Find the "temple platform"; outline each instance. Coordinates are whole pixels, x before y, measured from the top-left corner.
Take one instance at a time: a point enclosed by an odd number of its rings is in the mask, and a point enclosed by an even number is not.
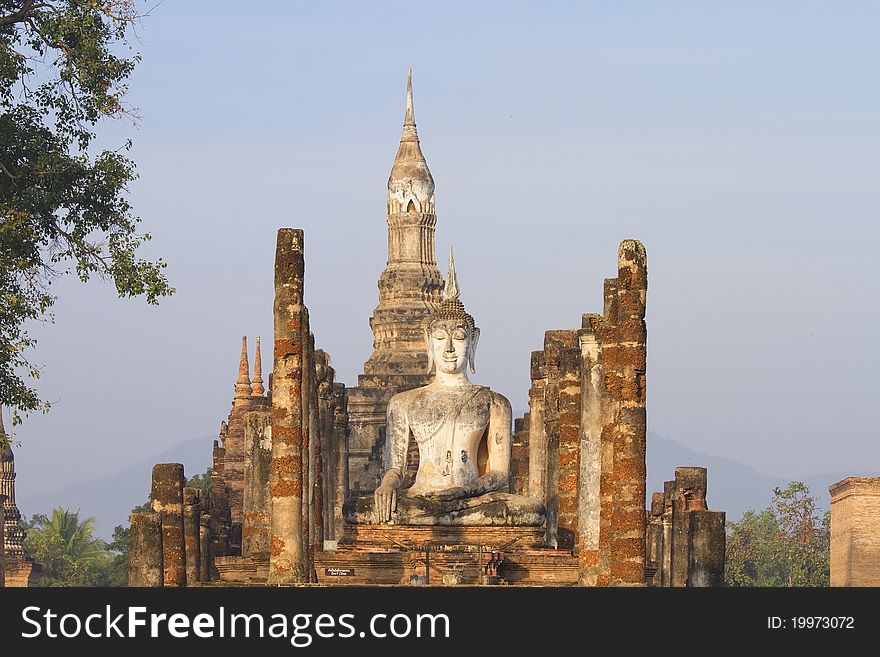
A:
[[[314,563],[319,584],[335,586],[391,585],[427,585],[436,586],[479,585],[576,586],[578,579],[578,559],[566,550],[542,549],[524,549],[509,551],[480,550],[480,546],[437,545],[427,545],[422,549],[344,548],[316,553]]]
[[[409,586],[418,585],[441,586],[470,585],[571,586],[578,582],[578,559],[570,551],[543,547],[544,533],[540,527],[472,527],[450,526],[420,527],[389,525],[347,525],[336,549],[319,551],[314,554],[315,573],[318,585],[331,586]],[[216,557],[215,564],[223,583],[245,585],[264,585],[268,577],[268,558]]]
[[[315,555],[315,565],[318,582],[329,585],[467,585],[496,584],[519,585],[575,585],[578,578],[578,560],[570,551],[545,548],[545,531],[542,527],[522,526],[417,526],[362,524],[346,524],[337,550],[320,552]]]

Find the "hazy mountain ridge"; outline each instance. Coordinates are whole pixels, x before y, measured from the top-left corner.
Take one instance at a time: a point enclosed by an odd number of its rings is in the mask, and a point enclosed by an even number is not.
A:
[[[786,486],[792,481],[801,481],[808,486],[822,512],[830,508],[829,485],[850,476],[879,476],[877,471],[861,471],[822,473],[803,477],[778,477],[761,473],[749,466],[730,459],[699,453],[671,440],[649,432],[647,461],[648,471],[648,500],[653,491],[663,491],[663,481],[674,479],[674,467],[679,466],[699,466],[708,468],[707,502],[711,510],[727,511],[727,520],[736,521],[749,509],[762,510],[770,505],[773,488]]]
[[[211,465],[213,437],[204,437],[187,441],[136,464],[130,466],[114,474],[87,482],[66,486],[58,490],[18,498],[18,506],[22,513],[29,517],[36,513],[49,514],[52,509],[59,506],[73,510],[80,509],[80,517],[94,517],[96,521],[96,534],[109,541],[115,526],[127,523],[131,509],[148,501],[151,484],[152,466],[157,463],[184,463],[187,478],[204,472]]]
[[[19,499],[19,508],[27,517],[37,513],[48,513],[56,506],[80,510],[82,517],[95,517],[98,536],[110,539],[114,526],[127,523],[130,509],[145,502],[149,494],[152,465],[162,462],[179,462],[184,464],[187,477],[203,472],[210,464],[213,438],[205,437],[188,441],[106,477]],[[746,509],[764,509],[769,505],[774,487],[783,487],[793,480],[759,473],[754,468],[729,459],[700,453],[671,440],[649,432],[648,441],[648,500],[653,491],[662,491],[664,481],[673,479],[675,466],[700,466],[708,468],[708,501],[710,509],[726,511],[728,520],[738,520]],[[824,510],[830,506],[829,485],[848,476],[873,476],[879,473],[858,471],[847,473],[823,473],[801,479],[814,494],[820,507]]]

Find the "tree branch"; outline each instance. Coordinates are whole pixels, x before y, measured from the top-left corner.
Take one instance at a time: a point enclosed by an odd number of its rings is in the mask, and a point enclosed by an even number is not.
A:
[[[0,17],[0,27],[3,27],[24,21],[31,16],[34,10],[46,6],[44,3],[39,4],[35,4],[34,0],[24,0],[22,6],[14,12]]]

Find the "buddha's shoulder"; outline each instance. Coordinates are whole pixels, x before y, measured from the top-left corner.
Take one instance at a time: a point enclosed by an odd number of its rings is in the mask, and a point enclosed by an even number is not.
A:
[[[472,400],[481,399],[495,405],[499,404],[509,406],[510,404],[506,397],[485,386],[473,385],[467,387],[451,390],[438,389],[429,385],[398,393],[390,398],[389,407],[404,408],[427,401],[431,402],[435,397],[450,398],[456,398],[464,394]]]
[[[500,407],[506,409],[510,412],[511,406],[510,402],[508,398],[501,394],[488,388],[485,388],[490,396],[491,403],[493,406]]]
[[[397,393],[390,398],[389,405],[391,407],[407,406],[418,399],[420,399],[424,394],[423,392],[424,388],[417,388],[415,389],[409,390]]]

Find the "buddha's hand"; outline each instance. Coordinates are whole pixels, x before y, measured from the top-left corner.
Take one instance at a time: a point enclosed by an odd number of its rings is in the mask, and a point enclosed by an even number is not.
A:
[[[387,523],[391,521],[392,513],[396,509],[397,501],[397,488],[383,484],[378,487],[374,493],[374,514],[376,523]]]
[[[426,492],[421,495],[428,500],[441,502],[464,498],[469,496],[471,494],[469,490],[463,487],[457,486],[439,490]]]

